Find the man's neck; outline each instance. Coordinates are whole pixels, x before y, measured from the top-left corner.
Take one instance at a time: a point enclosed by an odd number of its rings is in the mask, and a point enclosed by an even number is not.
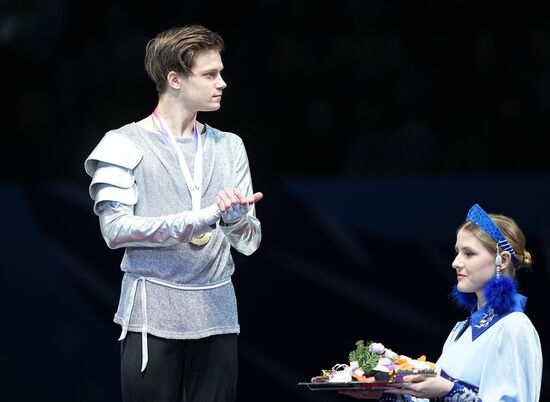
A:
[[[176,137],[193,137],[194,133],[193,129],[196,118],[196,113],[188,110],[180,104],[182,102],[177,102],[171,99],[161,97],[157,105],[157,110],[160,115],[163,122],[167,127],[171,134]]]

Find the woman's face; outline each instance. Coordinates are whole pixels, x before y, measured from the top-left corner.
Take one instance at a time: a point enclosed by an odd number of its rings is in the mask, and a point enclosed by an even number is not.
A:
[[[491,253],[476,236],[467,230],[461,229],[457,234],[457,239],[455,247],[456,256],[451,266],[456,270],[458,283],[457,287],[459,291],[469,293],[476,293],[479,301],[483,301],[483,290],[488,281],[494,276],[496,271],[495,260],[496,253]]]

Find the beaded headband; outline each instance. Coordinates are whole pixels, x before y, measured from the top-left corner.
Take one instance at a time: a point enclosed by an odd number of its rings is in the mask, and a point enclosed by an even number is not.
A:
[[[516,254],[512,247],[500,229],[484,210],[477,204],[475,205],[471,207],[466,217],[466,221],[470,221],[483,230],[490,238],[494,240],[501,249],[510,253],[515,260]]]

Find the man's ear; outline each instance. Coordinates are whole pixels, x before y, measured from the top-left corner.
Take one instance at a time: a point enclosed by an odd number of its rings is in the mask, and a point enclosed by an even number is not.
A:
[[[177,89],[177,90],[181,89],[181,82],[179,74],[174,71],[170,71],[167,75],[167,83],[170,88]]]

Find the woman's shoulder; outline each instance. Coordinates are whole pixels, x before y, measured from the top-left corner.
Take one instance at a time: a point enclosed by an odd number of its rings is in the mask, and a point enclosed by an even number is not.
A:
[[[512,312],[504,317],[503,318],[504,322],[515,323],[531,323],[531,321],[529,317],[523,312],[519,311],[514,311],[516,312]]]
[[[524,333],[536,333],[537,331],[529,317],[523,312],[516,311],[509,314],[504,317],[500,320],[503,328],[508,332],[518,335]]]

